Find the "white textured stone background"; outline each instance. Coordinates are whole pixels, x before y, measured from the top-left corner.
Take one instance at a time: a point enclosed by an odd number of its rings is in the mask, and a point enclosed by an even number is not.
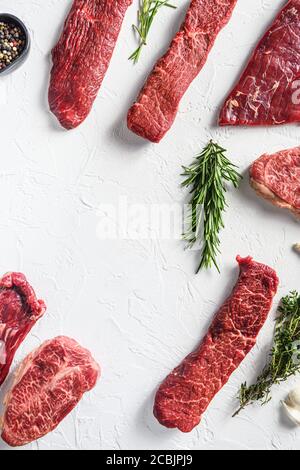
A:
[[[121,197],[127,197],[130,204],[184,203],[186,194],[180,187],[181,166],[190,164],[195,154],[212,138],[228,149],[228,154],[246,175],[250,163],[264,152],[271,152],[299,144],[299,126],[252,129],[216,127],[216,117],[221,104],[240,73],[251,50],[285,1],[279,0],[239,0],[231,21],[219,36],[206,65],[185,96],[173,128],[159,145],[144,142],[126,130],[125,118],[127,110],[155,61],[165,49],[184,16],[188,1],[175,1],[179,6],[177,11],[166,9],[159,14],[152,28],[148,47],[144,50],[140,63],[134,67],[127,59],[136,44],[130,26],[136,20],[137,0],[129,7],[111,65],[91,114],[82,126],[71,132],[62,131],[48,111],[47,92],[50,67],[50,51],[56,40],[72,0],[0,0],[1,11],[13,13],[22,18],[32,32],[31,56],[23,67],[11,75],[0,78],[1,136],[0,195],[0,272],[16,270],[24,272],[41,298],[45,299],[49,309],[17,352],[14,366],[43,341],[60,334],[72,336],[89,349],[102,366],[102,377],[97,386],[61,424],[53,433],[26,448],[35,449],[300,449],[300,431],[288,422],[281,411],[280,402],[297,379],[274,389],[272,402],[265,407],[251,406],[234,420],[230,417],[238,404],[235,398],[240,382],[254,379],[265,361],[271,342],[276,306],[282,295],[299,286],[300,257],[292,251],[292,244],[300,240],[299,227],[290,215],[260,201],[249,187],[246,176],[239,191],[228,193],[230,205],[225,217],[226,228],[222,233],[221,275],[214,271],[194,275],[198,253],[184,251],[183,242],[176,240],[100,240],[97,233],[103,203],[117,204]],[[273,310],[253,350],[214,400],[197,428],[188,435],[161,427],[152,416],[153,395],[161,380],[198,344],[218,307],[231,290],[238,275],[235,259],[236,254],[250,255],[276,269],[281,281]],[[1,390],[1,400],[11,381],[12,374]],[[2,442],[0,449],[9,449]]]

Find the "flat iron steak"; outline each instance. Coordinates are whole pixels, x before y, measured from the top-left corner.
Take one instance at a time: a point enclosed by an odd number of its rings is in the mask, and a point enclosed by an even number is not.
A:
[[[136,102],[129,111],[127,120],[128,128],[140,136],[153,142],[159,142],[170,128],[175,119],[181,99],[191,83],[199,73],[206,62],[209,53],[220,31],[229,21],[237,0],[192,0],[182,27],[173,40],[166,54],[158,61],[146,82]]]
[[[203,414],[214,397],[227,382],[230,377],[256,343],[256,338],[267,318],[278,286],[278,279],[274,270],[267,266],[256,262],[250,257],[245,258],[237,257],[240,268],[240,273],[237,283],[230,296],[218,311],[207,333],[199,347],[182,362],[165,380],[160,386],[155,398],[154,414],[160,423],[169,428],[177,428],[183,432],[189,432],[200,423]]]

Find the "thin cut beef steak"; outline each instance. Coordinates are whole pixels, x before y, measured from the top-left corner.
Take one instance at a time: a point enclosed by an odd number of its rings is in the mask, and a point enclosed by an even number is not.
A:
[[[300,0],[289,0],[261,40],[252,55],[249,62],[238,83],[226,100],[220,115],[220,125],[275,125],[300,121],[300,101],[299,97],[300,83]]]
[[[244,259],[237,257],[240,267],[240,275],[237,283],[231,295],[219,310],[199,348],[187,357],[165,380],[160,387],[156,395],[154,409],[154,414],[161,424],[170,428],[177,428],[183,432],[190,432],[200,421],[203,414],[212,400],[256,343],[256,338],[266,319],[270,310],[273,298],[277,290],[278,284],[278,279],[274,270],[269,267],[254,261],[249,257]]]
[[[250,170],[250,182],[255,191],[262,197],[266,199],[276,206],[283,208],[289,209],[296,217],[300,218],[300,147],[290,149],[278,152],[272,155],[266,154],[262,155],[259,159],[254,162]]]
[[[65,23],[63,32],[58,43],[52,52],[53,64],[49,93],[49,100],[50,108],[64,128],[73,129],[82,123],[88,115],[91,109],[109,65],[118,37],[126,11],[133,0],[74,0],[72,8]]]
[[[91,390],[95,385],[100,375],[100,369],[88,350],[82,348],[75,340],[62,336],[45,342],[39,348],[24,359],[17,373],[14,384],[5,401],[6,408],[3,420],[2,439],[12,446],[21,446],[40,438],[53,430],[73,409],[77,405],[84,393]]]
[[[43,315],[46,309],[45,303],[41,300],[37,300],[36,296],[34,291],[27,281],[24,275],[20,273],[9,273],[0,278],[0,385],[3,383],[8,373],[16,351],[38,319]]]
[[[204,65],[211,49],[219,32],[229,21],[237,0],[192,0],[182,27],[173,40],[167,52],[157,63],[142,90],[136,102],[128,112],[128,128],[145,139],[155,142],[159,142],[170,128],[175,120],[181,98]]]

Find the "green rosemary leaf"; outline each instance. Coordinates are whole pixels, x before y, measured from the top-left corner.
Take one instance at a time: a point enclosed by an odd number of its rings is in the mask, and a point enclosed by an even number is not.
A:
[[[191,199],[189,203],[189,212],[186,222],[187,229],[183,236],[188,248],[192,248],[197,241],[202,242],[202,246],[201,259],[197,270],[197,274],[203,268],[209,269],[213,266],[220,272],[217,261],[217,257],[220,252],[219,245],[220,245],[219,234],[222,228],[224,228],[223,213],[227,206],[225,195],[227,190],[226,183],[231,183],[235,189],[237,188],[242,177],[236,170],[237,167],[231,163],[225,155],[226,150],[221,147],[212,141],[210,141],[201,154],[197,156],[195,160],[190,167],[183,167],[183,171],[182,175],[186,178],[182,183],[182,187],[191,187]]]

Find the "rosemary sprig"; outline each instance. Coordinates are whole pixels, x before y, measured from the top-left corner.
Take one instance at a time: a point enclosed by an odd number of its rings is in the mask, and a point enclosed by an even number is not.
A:
[[[211,268],[214,264],[217,269],[220,272],[217,262],[217,256],[220,251],[219,248],[220,243],[219,234],[222,228],[224,228],[223,213],[227,205],[225,197],[226,190],[226,183],[231,183],[236,189],[242,177],[236,170],[237,167],[231,163],[225,155],[226,150],[221,147],[216,143],[210,141],[201,154],[197,156],[193,164],[189,167],[183,167],[184,173],[181,175],[187,177],[182,184],[183,187],[191,187],[191,199],[189,203],[189,211],[186,222],[187,229],[183,237],[190,249],[198,240],[202,240],[203,243],[200,263],[198,268],[197,273],[203,268]]]
[[[267,403],[271,400],[271,387],[275,384],[279,384],[300,371],[300,293],[293,291],[282,299],[279,309],[279,315],[276,322],[273,347],[270,354],[270,361],[266,365],[254,384],[249,386],[245,383],[241,385],[238,398],[240,403],[240,407],[233,416],[235,416],[248,405],[257,401],[261,402],[261,406]]]
[[[138,34],[139,38],[139,45],[138,47],[129,58],[129,60],[133,60],[134,63],[137,63],[140,57],[141,51],[143,46],[147,45],[147,40],[148,34],[154,19],[159,9],[164,6],[171,8],[176,9],[176,6],[170,4],[168,0],[140,0],[140,7],[138,13],[138,26],[134,25],[133,26],[134,31]]]

